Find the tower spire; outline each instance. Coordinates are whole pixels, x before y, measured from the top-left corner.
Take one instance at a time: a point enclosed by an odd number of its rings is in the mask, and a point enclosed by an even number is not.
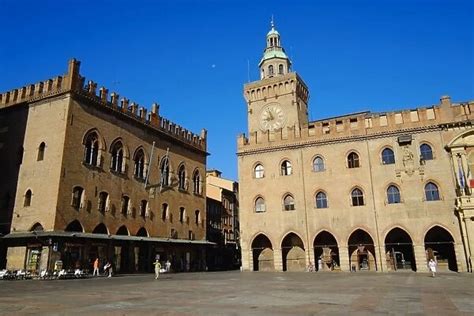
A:
[[[286,74],[290,72],[291,62],[285,52],[281,44],[280,36],[279,32],[275,28],[275,24],[273,15],[272,13],[271,20],[271,30],[267,33],[266,40],[266,47],[262,58],[259,64],[261,76],[261,79],[270,78],[272,77]]]

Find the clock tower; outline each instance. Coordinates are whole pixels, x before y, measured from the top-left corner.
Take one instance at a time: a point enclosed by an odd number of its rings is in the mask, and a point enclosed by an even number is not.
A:
[[[291,62],[281,44],[280,33],[276,30],[272,19],[271,28],[266,37],[266,47],[259,65],[260,71],[260,80],[246,84],[244,87],[244,94],[247,104],[249,133],[253,133],[259,131],[270,131],[272,132],[289,127],[301,127],[308,124],[308,111],[307,106],[309,94],[306,84],[303,81],[296,73],[291,71]]]

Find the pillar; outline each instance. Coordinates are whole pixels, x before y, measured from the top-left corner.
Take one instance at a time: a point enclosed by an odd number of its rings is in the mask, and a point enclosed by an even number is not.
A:
[[[462,243],[455,243],[454,245],[453,243],[456,259],[456,263],[458,270],[458,272],[466,272],[467,270],[467,268],[465,264],[465,260],[462,259],[465,258],[465,254]]]
[[[414,243],[413,247],[414,257],[416,262],[416,266],[417,272],[429,272],[426,259],[425,247],[423,243],[423,245],[415,245]]]
[[[274,250],[273,248],[274,260],[274,267],[275,271],[283,271],[283,265],[282,250],[279,248],[275,248]]]
[[[245,247],[241,247],[241,257],[242,263],[241,261],[243,271],[253,271],[253,257],[252,250]]]
[[[375,253],[376,251],[375,258],[376,262],[377,272],[387,272],[388,270],[385,253],[385,246],[380,246],[374,245]]]
[[[307,256],[306,261],[306,265],[307,267],[310,263],[314,266],[316,266],[317,262],[317,259],[315,259],[314,249],[313,247],[309,247],[306,251],[306,256]]]
[[[339,250],[339,256],[341,272],[342,271],[350,272],[350,264],[348,247],[344,246],[340,246],[338,250]]]

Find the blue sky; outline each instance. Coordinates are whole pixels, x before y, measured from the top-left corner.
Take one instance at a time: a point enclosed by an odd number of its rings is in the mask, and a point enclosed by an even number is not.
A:
[[[418,0],[228,1],[207,0],[147,1],[35,1],[1,0],[0,9],[0,92],[8,90],[64,73],[69,59],[74,57],[82,61],[81,74],[148,108],[154,102],[160,103],[163,116],[197,133],[204,127],[208,130],[208,168],[220,169],[225,177],[237,180],[236,135],[247,131],[246,108],[242,91],[244,82],[258,80],[258,63],[262,54],[271,16],[275,17],[276,26],[282,37],[282,43],[293,62],[293,69],[304,79],[310,90],[310,119],[314,120],[364,110],[378,112],[436,104],[440,96],[447,94],[455,101],[474,100],[473,60],[474,24],[473,3],[468,0]]]

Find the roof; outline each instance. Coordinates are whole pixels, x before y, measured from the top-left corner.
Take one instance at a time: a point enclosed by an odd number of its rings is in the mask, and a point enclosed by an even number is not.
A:
[[[288,58],[288,57],[284,51],[282,50],[266,50],[259,64],[268,59],[275,58],[289,59]]]
[[[58,231],[32,231],[30,232],[16,232],[5,235],[2,239],[38,238],[36,237],[53,237],[76,238],[92,239],[115,240],[136,241],[159,242],[167,243],[184,244],[214,245],[215,243],[205,240],[196,240],[174,239],[169,238],[149,237],[136,236],[118,235],[97,234],[91,233],[74,232]]]

